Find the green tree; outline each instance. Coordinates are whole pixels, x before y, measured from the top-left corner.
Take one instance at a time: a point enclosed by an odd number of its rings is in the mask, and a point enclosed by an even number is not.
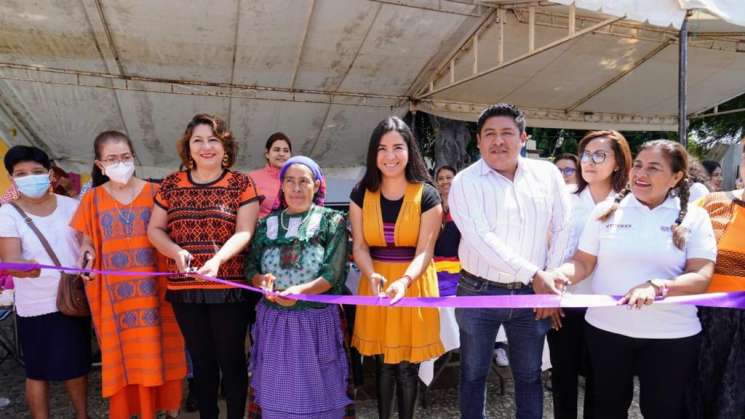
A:
[[[689,135],[691,134],[698,139],[699,145],[704,149],[710,148],[708,147],[727,138],[739,141],[745,132],[742,130],[745,125],[745,111],[741,111],[733,113],[702,118],[692,118],[690,122]],[[718,112],[725,112],[731,110],[745,109],[745,93],[718,106]],[[714,113],[714,107],[704,112],[703,114]]]

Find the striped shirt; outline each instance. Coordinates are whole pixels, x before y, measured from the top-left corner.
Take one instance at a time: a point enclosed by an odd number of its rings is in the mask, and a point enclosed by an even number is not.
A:
[[[452,217],[462,235],[458,253],[462,268],[472,274],[496,282],[504,283],[519,282],[529,284],[537,270],[556,267],[560,265],[570,238],[570,200],[559,170],[552,163],[519,157],[517,170],[512,181],[495,171],[482,159],[457,174],[453,181],[449,197],[449,205]]]

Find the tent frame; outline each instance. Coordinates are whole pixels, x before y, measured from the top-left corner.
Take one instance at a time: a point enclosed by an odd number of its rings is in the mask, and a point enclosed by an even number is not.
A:
[[[576,109],[619,81],[659,54],[677,41],[679,49],[678,58],[678,104],[677,123],[670,126],[668,116],[661,115],[667,128],[677,128],[678,136],[683,144],[687,143],[688,119],[712,116],[719,113],[689,116],[687,110],[687,60],[689,43],[702,48],[721,48],[720,42],[733,43],[735,50],[739,51],[741,41],[732,37],[741,36],[745,33],[717,32],[688,32],[688,17],[692,15],[693,10],[688,10],[680,30],[676,31],[668,28],[659,28],[635,22],[626,21],[624,16],[601,20],[595,17],[577,15],[575,5],[568,6],[567,15],[536,9],[547,4],[539,2],[529,2],[525,4],[503,5],[492,3],[494,9],[460,45],[437,66],[437,70],[425,79],[415,80],[410,91],[415,91],[411,98],[414,106],[426,103],[427,107],[455,112],[473,112],[472,108],[483,105],[436,99],[437,94],[505,68],[591,33],[601,33],[660,42],[658,46],[577,101],[563,110],[567,119],[577,121],[584,119],[575,114]],[[505,15],[507,11],[513,13],[519,22],[528,24],[527,52],[506,62],[504,60],[504,33]],[[479,35],[493,24],[499,25],[497,40],[497,65],[483,70],[478,67]],[[566,29],[567,35],[535,49],[535,25]],[[457,77],[454,63],[463,57],[468,50],[472,51],[472,73]],[[624,116],[607,114],[599,119],[613,121]],[[436,87],[436,82],[447,79],[446,85]],[[632,116],[635,121],[648,117]],[[622,31],[614,30],[614,27],[623,27]],[[549,114],[557,110],[544,110]],[[544,19],[539,23],[537,16]],[[689,36],[696,36],[690,41]]]

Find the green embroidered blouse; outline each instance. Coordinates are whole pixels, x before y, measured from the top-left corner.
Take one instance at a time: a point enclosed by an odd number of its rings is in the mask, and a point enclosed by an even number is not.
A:
[[[319,206],[313,205],[305,213],[289,215],[282,210],[276,210],[259,221],[246,264],[246,275],[249,280],[256,274],[272,273],[275,277],[275,290],[282,290],[292,286],[306,283],[321,277],[332,286],[325,294],[342,294],[346,276],[346,265],[348,254],[348,235],[345,218],[341,212]],[[263,299],[262,303],[281,309],[301,310],[311,308],[323,308],[325,304],[300,301],[288,308]]]

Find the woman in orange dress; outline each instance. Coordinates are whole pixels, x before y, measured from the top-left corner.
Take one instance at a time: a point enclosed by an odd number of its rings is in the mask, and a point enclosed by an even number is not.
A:
[[[691,418],[745,419],[745,326],[745,309],[699,307],[699,315],[702,326],[702,337],[698,368],[695,381],[688,398],[692,404],[689,408]],[[709,213],[717,242],[718,253],[713,275],[707,292],[722,292],[745,291],[745,240],[745,197],[743,188],[732,191],[711,193],[697,202]],[[745,179],[745,164],[740,164],[740,177]]]
[[[128,419],[136,414],[140,419],[155,419],[157,412],[164,411],[171,417],[177,414],[181,401],[183,380],[186,374],[184,343],[171,306],[164,298],[166,289],[165,277],[108,275],[91,276],[85,287],[102,356],[102,395],[109,399],[109,417],[113,419]],[[114,131],[105,131],[94,140],[95,164],[93,171],[93,188],[85,194],[70,225],[84,236],[81,251],[81,265],[90,264],[84,255],[88,252],[96,269],[118,271],[157,272],[157,252],[149,242],[147,228],[158,186],[134,176],[134,153],[130,139],[125,134]]]
[[[442,219],[442,209],[438,192],[433,186],[411,130],[400,118],[390,117],[381,122],[373,131],[368,150],[366,174],[352,192],[349,213],[352,226],[354,258],[362,273],[359,289],[359,295],[390,296],[392,304],[403,297],[430,297],[439,295],[437,278],[432,256]],[[358,306],[352,343],[362,355],[376,356],[379,418],[390,418],[393,396],[397,392],[399,418],[406,419],[413,418],[418,384],[418,363],[438,357],[445,351],[439,336],[439,314],[437,308]]]

